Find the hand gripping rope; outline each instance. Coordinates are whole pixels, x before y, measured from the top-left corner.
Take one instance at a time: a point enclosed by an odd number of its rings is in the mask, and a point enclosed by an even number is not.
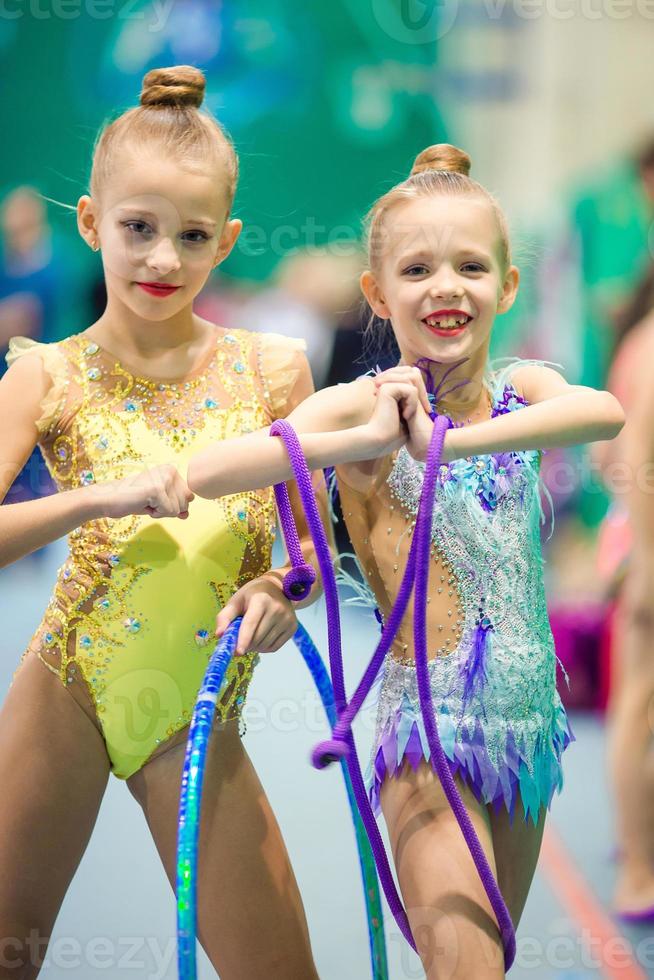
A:
[[[381,838],[365,789],[354,747],[351,725],[366,698],[396,635],[415,583],[414,612],[414,641],[417,679],[422,715],[431,755],[446,796],[458,822],[496,917],[504,948],[505,970],[509,970],[515,958],[516,945],[514,928],[507,908],[484,852],[456,786],[439,738],[429,679],[426,639],[426,607],[429,567],[429,554],[437,472],[440,464],[444,437],[450,421],[437,415],[429,448],[415,530],[399,592],[377,648],[349,705],[345,693],[336,584],[327,542],[312,491],[310,477],[296,434],[288,422],[276,421],[271,429],[271,435],[282,434],[298,485],[322,575],[327,608],[330,665],[339,719],[329,740],[315,747],[312,758],[317,769],[337,760],[346,760],[359,810],[369,836],[380,879],[390,907],[401,931],[415,949],[406,913],[397,893]]]
[[[218,697],[227,670],[235,649],[242,617],[238,617],[230,625],[217,645],[210,661],[197,700],[189,731],[181,787],[178,830],[177,872],[178,973],[181,980],[196,980],[197,884],[197,858],[200,812],[207,747]],[[375,862],[366,831],[358,812],[355,795],[346,764],[341,762],[354,827],[365,897],[372,975],[373,980],[387,980],[388,974],[382,908]],[[314,569],[304,562],[285,483],[274,487],[287,548],[293,566],[284,579],[284,592],[289,599],[297,602],[307,596],[315,579]],[[337,718],[333,689],[326,668],[311,638],[300,624],[293,639],[309,670],[332,728]],[[314,506],[313,490],[309,479],[309,495]]]

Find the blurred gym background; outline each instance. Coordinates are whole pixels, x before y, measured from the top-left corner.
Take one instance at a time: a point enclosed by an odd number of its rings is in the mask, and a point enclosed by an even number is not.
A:
[[[361,331],[367,320],[359,295],[361,218],[376,197],[407,174],[416,152],[434,142],[453,142],[471,154],[472,175],[496,194],[508,217],[521,283],[517,304],[495,323],[491,355],[536,357],[557,363],[569,382],[629,393],[630,370],[652,328],[654,221],[654,3],[646,0],[332,0],[328,3],[272,0],[5,0],[0,7],[0,124],[5,148],[0,165],[0,351],[15,334],[52,342],[88,327],[104,308],[101,261],[79,239],[72,205],[86,192],[93,143],[100,125],[137,101],[142,77],[151,67],[195,64],[207,74],[207,106],[230,131],[240,156],[241,174],[234,212],[246,226],[234,251],[197,300],[196,311],[217,324],[305,336],[317,386],[349,380],[390,355],[385,350],[363,351]],[[629,532],[621,500],[612,498],[603,479],[610,454],[598,446],[546,453],[542,470],[555,506],[556,530],[544,547],[550,616],[560,658],[570,680],[559,683],[578,737],[565,758],[566,788],[555,804],[541,862],[520,931],[521,947],[512,977],[654,977],[654,945],[650,926],[623,927],[610,915],[615,856],[614,808],[606,768],[606,725],[620,672],[614,618],[629,560]],[[366,977],[366,945],[354,851],[337,780],[309,771],[307,754],[318,730],[306,721],[307,679],[287,650],[267,658],[251,692],[252,705],[265,705],[266,724],[252,725],[246,741],[280,818],[303,890],[319,969],[324,980]],[[174,902],[139,814],[122,785],[112,779],[98,827],[60,916],[55,937],[80,945],[79,962],[63,953],[44,968],[44,977],[95,976],[175,976],[175,955],[164,965],[149,947],[169,948],[174,936]],[[1,678],[5,687],[45,603],[66,544],[62,542],[0,572]],[[374,645],[374,623],[356,610],[347,610],[348,635],[357,638],[349,665],[353,682]],[[47,473],[36,455],[7,496],[8,503],[52,491]],[[420,977],[423,973],[389,926],[390,977]],[[91,961],[87,943],[100,935],[113,945],[113,956]],[[302,618],[320,636],[323,612],[308,611]],[[139,951],[128,964],[125,937],[141,937]],[[282,725],[279,699],[296,706]]]

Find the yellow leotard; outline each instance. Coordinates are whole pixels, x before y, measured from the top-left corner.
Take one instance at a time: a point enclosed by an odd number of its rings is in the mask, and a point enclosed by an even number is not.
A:
[[[58,572],[55,588],[42,621],[23,656],[33,650],[81,703],[85,700],[103,736],[114,774],[125,779],[138,770],[160,745],[189,723],[196,697],[213,648],[216,613],[239,586],[269,569],[277,517],[271,488],[212,500],[194,499],[187,520],[133,516],[89,521],[69,534],[69,556]],[[60,491],[112,480],[164,463],[173,463],[185,478],[190,457],[211,443],[263,427],[284,413],[286,401],[304,361],[303,342],[275,335],[216,329],[215,344],[205,362],[186,377],[166,383],[136,376],[82,332],[55,344],[39,344],[21,337],[11,340],[8,363],[26,354],[39,354],[52,381],[38,424],[40,450]],[[257,657],[254,653],[233,659],[216,715],[222,720],[239,717]]]

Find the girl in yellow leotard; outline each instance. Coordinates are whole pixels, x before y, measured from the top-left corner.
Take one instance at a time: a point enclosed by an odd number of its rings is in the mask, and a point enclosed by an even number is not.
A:
[[[293,409],[313,388],[302,344],[280,336],[223,330],[193,314],[193,299],[236,242],[242,222],[230,217],[238,166],[232,145],[214,118],[199,110],[205,89],[202,72],[186,66],[152,71],[145,78],[140,103],[104,129],[95,148],[89,195],[81,196],[76,209],[80,233],[93,250],[101,249],[108,297],[106,309],[97,322],[59,343],[45,345],[14,337],[8,358],[11,367],[0,384],[0,501],[37,441],[60,492],[48,498],[0,507],[0,562],[4,566],[68,532],[70,547],[43,619],[21,661],[0,714],[0,938],[13,937],[13,967],[5,976],[35,977],[39,970],[30,953],[34,929],[45,942],[92,831],[110,771],[125,781],[141,805],[169,878],[174,884],[177,810],[187,727],[212,648],[218,610],[220,627],[243,614],[238,651],[229,671],[208,756],[199,857],[199,939],[222,978],[316,978],[302,905],[279,829],[239,737],[239,717],[258,654],[279,648],[294,633],[296,618],[281,588],[283,570],[270,570],[276,513],[271,489],[240,493],[218,500],[194,499],[184,477],[190,455],[217,441],[262,427]]]

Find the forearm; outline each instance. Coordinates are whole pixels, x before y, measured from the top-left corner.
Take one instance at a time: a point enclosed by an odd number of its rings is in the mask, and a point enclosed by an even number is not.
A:
[[[292,479],[293,473],[285,446],[281,438],[271,438],[265,430],[233,439],[225,440],[197,454],[189,463],[187,481],[190,490],[199,496],[211,499],[234,493],[262,488]],[[307,464],[311,470],[318,470],[328,466],[370,458],[376,454],[364,425],[332,432],[297,433]]]
[[[443,458],[448,462],[469,456],[513,451],[545,449],[572,446],[600,440],[613,439],[620,431],[624,423],[624,415],[619,402],[609,392],[588,390],[559,395],[526,407],[468,427],[448,430],[445,440]]]
[[[88,487],[56,493],[39,499],[0,506],[0,567],[4,567],[62,537],[85,522],[101,517],[101,503]]]

